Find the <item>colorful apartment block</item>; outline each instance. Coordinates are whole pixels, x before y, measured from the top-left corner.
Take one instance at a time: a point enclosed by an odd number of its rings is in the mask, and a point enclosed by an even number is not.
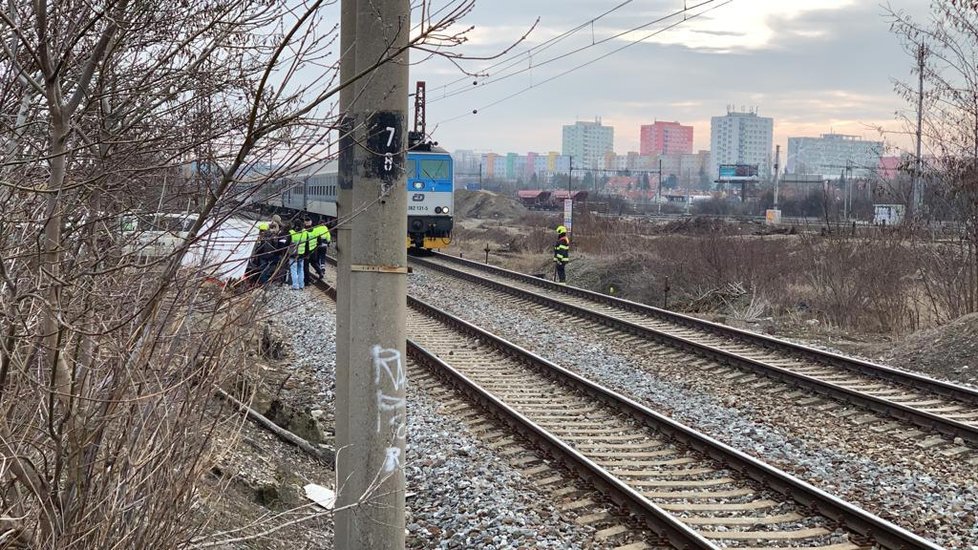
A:
[[[642,125],[640,135],[640,154],[644,156],[692,154],[693,148],[693,126],[683,126],[678,122],[656,121],[651,125]]]

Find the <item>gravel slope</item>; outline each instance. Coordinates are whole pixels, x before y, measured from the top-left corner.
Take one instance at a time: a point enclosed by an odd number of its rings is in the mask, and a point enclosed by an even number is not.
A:
[[[408,516],[409,546],[413,548],[590,548],[594,530],[567,521],[548,502],[529,487],[526,479],[473,437],[461,422],[438,412],[439,403],[409,385],[407,474]],[[312,288],[299,292],[273,285],[267,290],[268,308],[275,324],[290,338],[292,368],[316,372],[322,403],[318,404],[329,418],[333,418],[335,383],[335,317],[332,305]]]

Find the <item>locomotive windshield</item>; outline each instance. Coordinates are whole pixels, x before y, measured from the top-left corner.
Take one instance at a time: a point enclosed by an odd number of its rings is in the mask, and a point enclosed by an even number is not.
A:
[[[450,165],[448,160],[420,160],[421,177],[425,179],[445,180],[450,179]]]

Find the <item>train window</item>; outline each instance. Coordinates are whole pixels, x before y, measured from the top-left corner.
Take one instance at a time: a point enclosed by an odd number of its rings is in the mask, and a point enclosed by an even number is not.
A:
[[[414,159],[407,159],[405,166],[405,175],[409,178],[415,177],[416,171],[416,163]]]
[[[446,160],[421,160],[420,166],[421,170],[421,177],[425,179],[449,179],[449,162]]]

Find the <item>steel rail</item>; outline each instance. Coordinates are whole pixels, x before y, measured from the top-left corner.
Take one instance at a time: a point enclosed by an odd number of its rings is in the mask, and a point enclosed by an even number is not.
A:
[[[870,395],[785,368],[765,363],[722,348],[699,342],[661,330],[644,326],[603,313],[591,310],[523,289],[518,289],[490,279],[417,258],[411,259],[426,267],[578,316],[590,319],[610,327],[676,347],[722,363],[745,368],[762,375],[782,380],[820,394],[844,400],[870,410],[907,421],[922,427],[978,444],[978,427],[885,399]],[[748,336],[755,339],[747,343],[776,349],[776,345],[783,344],[790,347],[779,351],[801,352],[816,360],[832,359],[831,365],[900,383],[915,389],[918,382],[926,389],[942,395],[958,398],[949,392],[932,390],[932,387],[954,388],[966,401],[978,404],[978,392],[918,375],[775,339],[633,302],[603,295],[586,290],[557,284],[519,273],[443,255],[437,255],[441,259],[449,259],[482,269],[503,272],[507,277],[555,290],[620,308],[661,318],[667,315],[676,318],[680,323],[699,329],[707,328],[724,336]],[[848,368],[848,364],[865,366],[865,370]],[[889,377],[890,373],[900,374],[900,380]]]
[[[776,351],[791,352],[856,372],[879,377],[963,401],[978,405],[978,389],[963,386],[828,351],[733,327],[645,304],[635,302],[568,285],[561,285],[547,280],[503,268],[435,252],[433,257],[472,268],[493,273],[554,291],[561,292],[614,307],[676,323],[695,329],[708,331],[720,336],[739,339],[743,342],[761,346]],[[436,264],[420,259],[419,263],[432,267]]]
[[[747,477],[826,517],[888,549],[940,549],[937,545],[883,519],[823,491],[797,478],[665,416],[625,396],[604,387],[442,310],[409,296],[408,305],[420,313],[441,321],[468,335],[472,336],[567,386],[582,392],[629,415],[645,425],[738,471]],[[562,457],[572,460],[574,468],[583,472],[585,476],[611,492],[614,500],[635,510],[656,515],[650,527],[661,526],[659,513],[671,516],[579,453],[492,396],[484,393],[475,384],[437,358],[418,350],[412,357],[447,370],[455,381],[469,392],[481,392],[475,397],[482,403],[490,405],[507,423],[523,425],[520,429]],[[678,547],[714,547],[708,540],[682,542]],[[682,531],[663,532],[675,545],[674,536],[685,536],[690,529],[684,526]]]
[[[678,548],[692,548],[713,550],[719,548],[603,468],[513,408],[509,406],[460,372],[409,338],[407,346],[409,356],[439,377],[451,384],[494,416],[531,441],[567,467],[588,481],[617,504],[627,508],[643,519],[650,528]]]
[[[618,505],[625,507],[643,519],[650,528],[678,548],[720,550],[717,546],[633,489],[612,474],[577,451],[481,387],[475,382],[412,340],[407,338],[407,352],[410,357],[439,377],[447,381],[503,422],[532,441],[571,470],[586,479]],[[409,296],[408,305],[426,314],[435,308]],[[314,285],[335,301],[337,289],[318,280]],[[449,317],[476,330],[482,330],[459,319]],[[507,354],[513,354],[509,348],[504,348]],[[440,315],[435,317],[444,320]]]
[[[828,518],[885,548],[895,550],[925,549],[940,550],[940,546],[826,492],[781,470],[667,417],[627,397],[589,380],[542,357],[446,312],[408,295],[408,306],[424,314],[453,326],[533,368],[628,414],[640,422],[736,470],[766,487]],[[472,397],[489,407],[508,424],[521,427],[521,431],[561,458],[563,462],[606,491],[616,503],[628,507],[643,517],[653,530],[666,537],[679,548],[717,548],[713,544],[683,524],[676,525],[678,520],[623,483],[614,476],[480,388],[468,378],[408,339],[408,352],[411,357],[429,366],[436,366],[467,392],[479,392]],[[321,281],[314,284],[335,300],[336,289]],[[671,520],[660,520],[667,515]],[[690,531],[696,538],[689,538]]]

